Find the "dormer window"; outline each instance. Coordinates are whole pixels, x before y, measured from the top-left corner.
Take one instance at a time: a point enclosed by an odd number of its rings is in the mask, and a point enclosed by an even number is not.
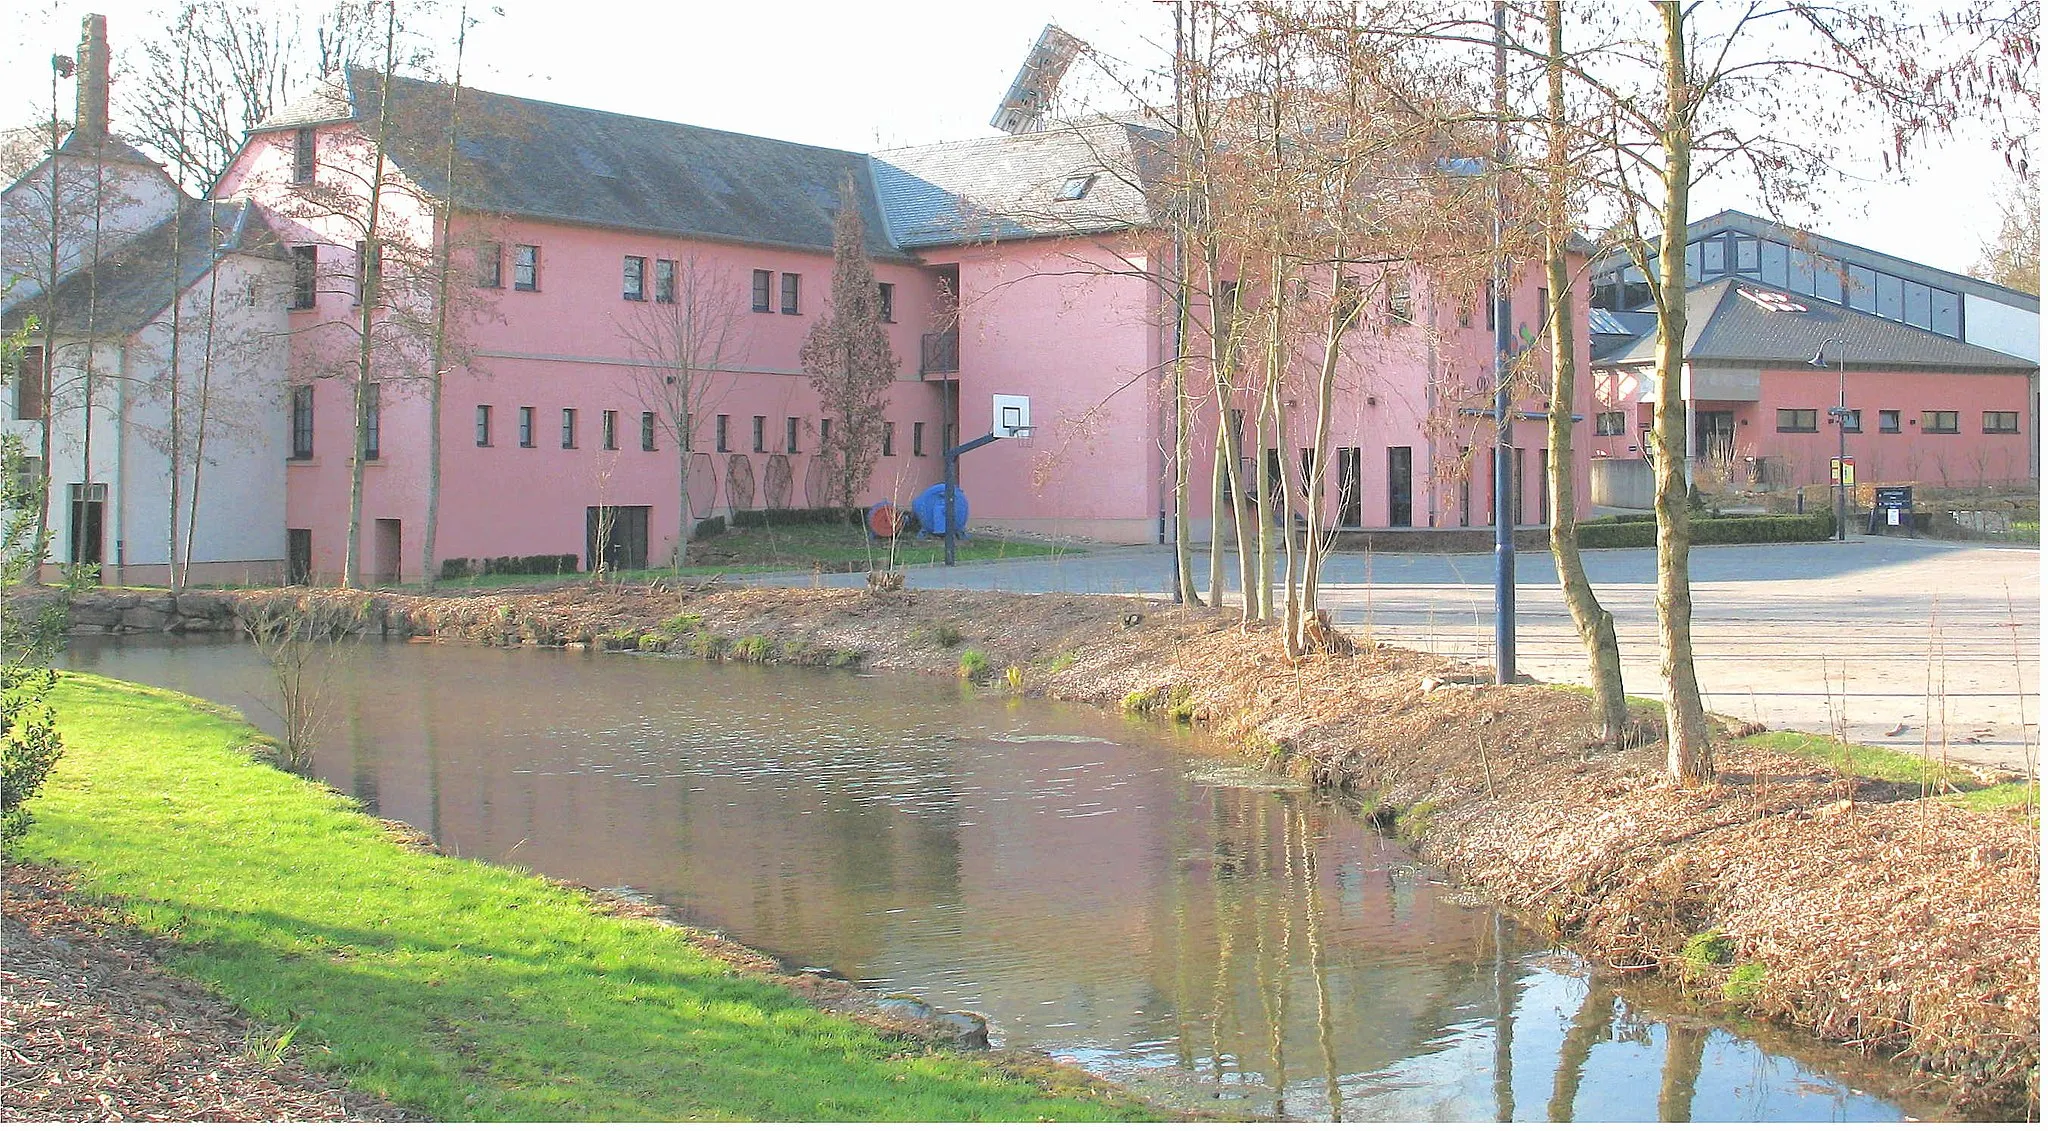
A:
[[[1086,196],[1098,174],[1092,173],[1075,174],[1069,177],[1055,195],[1055,199],[1061,201],[1072,201],[1081,199]]]

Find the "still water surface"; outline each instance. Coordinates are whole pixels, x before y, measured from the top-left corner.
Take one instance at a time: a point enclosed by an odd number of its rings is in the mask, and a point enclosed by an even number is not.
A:
[[[1880,1120],[1927,1114],[1866,1061],[1774,1029],[1732,1031],[1648,997],[1655,987],[1617,984],[1450,887],[1338,802],[1238,771],[1195,738],[1085,707],[971,697],[935,681],[549,652],[399,644],[363,646],[333,675],[315,772],[381,814],[425,829],[446,849],[596,886],[629,886],[763,950],[942,1006],[986,1013],[998,1043],[1041,1048],[1169,1102],[1239,1113],[1359,1120]],[[232,704],[274,729],[261,660],[236,643],[77,641],[68,664]]]

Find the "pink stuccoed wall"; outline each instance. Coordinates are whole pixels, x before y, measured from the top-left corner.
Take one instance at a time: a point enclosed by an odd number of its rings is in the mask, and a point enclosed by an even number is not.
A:
[[[442,488],[435,558],[584,553],[588,505],[650,507],[649,561],[666,561],[677,536],[677,463],[672,439],[658,433],[655,452],[641,451],[638,353],[625,328],[655,304],[622,297],[623,257],[646,256],[651,300],[654,259],[696,260],[700,270],[731,290],[738,326],[731,360],[698,413],[693,446],[693,510],[700,518],[742,506],[764,507],[769,455],[785,453],[787,417],[800,418],[789,506],[828,505],[834,500],[807,489],[820,412],[798,360],[803,335],[826,307],[832,271],[830,254],[682,241],[672,237],[509,219],[458,223],[457,242],[481,238],[504,244],[503,288],[478,288],[466,263],[457,275],[468,359],[444,380]],[[896,320],[889,330],[900,368],[886,417],[896,424],[896,455],[882,458],[861,501],[904,500],[939,478],[940,386],[917,379],[919,342],[935,297],[932,273],[908,262],[877,262],[877,280],[894,284]],[[331,240],[321,251],[323,273],[335,272],[314,311],[294,312],[295,380],[346,369],[324,356],[352,347],[348,337],[317,330],[322,322],[350,318],[355,233],[342,223],[294,220],[288,184],[289,134],[257,136],[223,182],[223,191],[248,191],[267,204],[287,244]],[[365,467],[363,543],[367,577],[379,563],[377,518],[399,520],[403,578],[416,579],[425,520],[428,407],[424,383],[385,379],[382,389],[381,458]],[[340,572],[346,535],[352,390],[344,379],[315,379],[316,456],[289,465],[288,524],[312,530],[315,571],[325,576]],[[538,291],[513,289],[512,246],[539,246]],[[751,312],[751,272],[757,268],[776,272],[775,313]],[[752,501],[730,497],[727,470],[734,453],[750,461],[756,488]],[[782,272],[802,275],[799,315],[779,314]],[[414,201],[387,196],[395,222],[428,231]],[[518,409],[534,407],[534,447],[518,446]],[[618,412],[617,452],[601,448],[603,411]],[[476,444],[476,408],[492,405],[491,446]],[[577,409],[577,447],[562,448],[564,408]],[[729,453],[715,450],[717,415],[730,417]],[[765,453],[752,450],[752,420],[765,416]],[[926,424],[923,456],[913,452],[917,422]],[[345,155],[323,143],[322,170]]]
[[[2026,374],[1847,370],[1848,408],[1862,410],[1861,431],[1846,436],[1859,483],[1908,482],[1960,487],[2020,483],[2029,480],[2029,438],[2038,426],[2030,409]],[[1829,485],[1840,436],[1826,412],[1840,393],[1838,373],[1805,367],[1763,368],[1760,399],[1746,402],[1697,402],[1694,412],[1725,410],[1735,412],[1734,462],[1740,483],[1749,457],[1769,460],[1781,486]],[[1629,436],[1599,437],[1599,446],[1613,448],[1615,455],[1638,456],[1639,431],[1655,420],[1649,405],[1637,405],[1642,388],[1654,378],[1648,371],[1609,371],[1599,380],[1601,406],[1629,413]],[[1817,430],[1808,434],[1777,431],[1777,409],[1815,409]],[[1985,411],[2018,412],[2021,421],[2018,433],[1985,433]],[[1958,412],[1956,434],[1926,433],[1923,416],[1932,410]],[[1879,411],[1900,411],[1900,431],[1880,432]]]

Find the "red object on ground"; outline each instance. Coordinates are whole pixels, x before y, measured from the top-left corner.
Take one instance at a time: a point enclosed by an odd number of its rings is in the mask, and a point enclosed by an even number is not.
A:
[[[890,503],[885,502],[876,505],[869,510],[867,519],[870,530],[875,536],[889,538],[900,534],[904,526],[904,518]]]

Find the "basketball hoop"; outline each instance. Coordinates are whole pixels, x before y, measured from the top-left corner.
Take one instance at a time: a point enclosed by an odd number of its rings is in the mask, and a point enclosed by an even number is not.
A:
[[[1012,430],[1012,437],[1021,449],[1030,450],[1034,448],[1034,429],[1028,425]]]

